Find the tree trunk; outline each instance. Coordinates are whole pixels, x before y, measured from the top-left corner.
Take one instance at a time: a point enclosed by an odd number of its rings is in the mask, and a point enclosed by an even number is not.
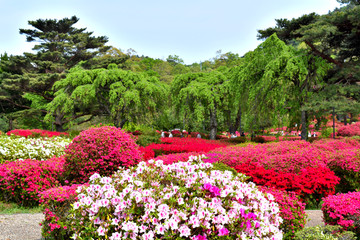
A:
[[[306,140],[308,136],[307,128],[306,124],[307,126],[307,113],[306,111],[302,111],[301,114],[301,140]]]
[[[216,104],[215,104],[214,108],[211,112],[210,110],[210,138],[211,140],[215,140],[216,139],[217,129],[217,119],[216,112],[217,114]]]
[[[344,117],[343,122],[346,127],[347,124],[347,114],[344,114]]]
[[[9,124],[8,129],[9,131],[13,130],[13,119],[11,118],[9,118]]]
[[[120,127],[122,130],[123,127],[127,121],[127,119],[123,119],[120,123]]]
[[[65,132],[66,128],[65,130],[63,126],[64,125],[62,119],[63,119],[62,115],[56,115],[55,118],[55,127],[57,132]]]
[[[241,118],[242,116],[241,107],[240,105],[237,113],[237,116],[235,122],[235,128],[236,128],[238,127],[240,135],[242,131],[241,126]]]

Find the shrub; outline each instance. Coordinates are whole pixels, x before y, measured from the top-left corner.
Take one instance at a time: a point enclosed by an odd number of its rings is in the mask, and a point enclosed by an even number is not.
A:
[[[293,239],[296,232],[304,228],[306,221],[305,204],[300,201],[294,192],[288,192],[280,190],[273,188],[263,187],[259,187],[260,190],[265,193],[270,193],[274,197],[274,201],[279,205],[280,212],[280,216],[283,220],[280,227],[284,235],[283,239]]]
[[[257,146],[250,145],[243,147],[220,148],[209,152],[209,154],[218,154],[211,157],[213,161],[219,161],[249,176],[256,184],[294,192],[300,196],[305,201],[315,203],[319,203],[322,197],[330,195],[335,193],[335,187],[340,179],[327,167],[326,162],[331,153],[322,149],[307,142],[301,141],[289,141],[276,143],[256,145]]]
[[[341,193],[324,198],[322,208],[325,223],[331,225],[339,225],[345,230],[351,231],[355,233],[359,238],[360,234],[360,192],[350,192],[348,193]]]
[[[244,137],[237,137],[235,138],[230,138],[226,139],[227,142],[237,144],[245,143],[246,142],[246,138]]]
[[[46,239],[70,239],[72,234],[71,227],[69,224],[69,218],[68,213],[71,208],[71,204],[72,204],[77,200],[76,195],[76,190],[80,185],[73,185],[69,186],[62,186],[54,188],[49,189],[40,193],[40,202],[44,210],[43,212],[45,217],[41,224],[42,226],[42,236]]]
[[[335,226],[325,225],[327,226],[323,226],[307,227],[300,231],[295,233],[295,240],[356,240],[355,234],[349,231],[341,232],[341,227],[339,226]]]
[[[171,154],[175,153],[194,152],[207,152],[214,149],[227,146],[227,144],[225,143],[221,143],[217,141],[193,138],[161,138],[162,144],[150,144],[147,148],[153,149],[155,153],[155,157],[156,156]]]
[[[56,136],[68,136],[69,134],[65,132],[57,132],[45,130],[37,129],[15,129],[8,132],[7,133],[8,136],[14,135],[16,136],[27,137],[48,137],[50,138]]]
[[[138,135],[136,142],[139,145],[144,147],[149,145],[152,143],[161,143],[160,139],[160,135],[154,130],[148,129],[144,129],[141,135]]]
[[[147,160],[155,158],[155,153],[151,148],[147,148],[140,146],[139,149],[143,156],[142,159],[146,161]]]
[[[264,137],[260,136],[255,136],[257,137],[254,137],[252,141],[258,143],[265,143],[266,141]]]
[[[115,127],[105,126],[106,127],[91,128],[80,133],[80,135],[74,138],[72,143],[65,149],[65,158],[66,160],[64,168],[65,170],[64,179],[68,180],[73,183],[83,183],[87,181],[89,176],[97,172],[97,173],[108,176],[118,169],[119,166],[125,167],[129,167],[138,163],[142,157],[137,145],[131,135]]]
[[[345,136],[349,137],[354,136],[360,136],[360,122],[356,122],[356,123],[349,125],[343,126],[338,128],[337,135],[340,136]]]
[[[21,161],[11,162],[6,162],[0,165],[0,198],[6,201],[12,201],[25,206],[33,206],[38,204],[39,198],[38,194],[47,189],[58,186],[59,182],[58,180],[63,172],[64,157],[54,158],[44,161],[33,160],[29,159]]]
[[[79,200],[75,203],[72,211],[73,217],[72,225],[75,232],[74,239],[101,239],[106,235],[112,240],[123,238],[141,239],[178,239],[182,238],[199,239],[232,239],[236,238],[281,239],[282,234],[279,228],[280,221],[278,204],[269,202],[253,183],[245,183],[242,175],[234,176],[228,171],[212,170],[212,164],[191,159],[187,162],[181,162],[170,165],[163,165],[161,161],[145,163],[141,162],[138,166],[127,169],[121,169],[110,178],[94,174],[90,179],[90,187],[83,187],[78,196]]]
[[[17,138],[10,137],[5,135],[0,135],[0,163],[7,161],[13,161],[26,159],[30,159],[45,160],[56,156],[58,157],[64,154],[64,150],[67,145],[72,141],[70,139],[64,138],[59,137],[39,139],[21,137]]]

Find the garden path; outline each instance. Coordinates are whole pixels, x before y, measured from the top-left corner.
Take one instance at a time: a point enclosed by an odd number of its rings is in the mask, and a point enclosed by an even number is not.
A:
[[[22,214],[4,215],[0,215],[0,240],[41,240],[41,228],[39,224],[43,219],[43,213],[38,213],[36,214]],[[309,219],[306,225],[307,226],[325,225],[322,221],[322,214],[321,210],[306,210]]]

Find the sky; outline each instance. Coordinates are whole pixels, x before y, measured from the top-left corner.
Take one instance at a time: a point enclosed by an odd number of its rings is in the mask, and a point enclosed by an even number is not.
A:
[[[215,57],[217,51],[237,53],[241,56],[257,47],[262,42],[257,40],[257,30],[275,26],[275,19],[285,18],[290,19],[314,12],[321,14],[325,14],[341,5],[335,0],[246,0],[145,0],[96,0],[50,0],[0,0],[0,54],[6,53],[14,55],[20,55],[24,52],[32,52],[33,43],[27,43],[25,35],[19,35],[19,28],[29,29],[28,21],[40,19],[60,19],[73,16],[80,18],[79,22],[74,26],[78,28],[86,27],[95,36],[107,36],[109,40],[108,44],[124,51],[131,48],[135,50],[137,54],[165,60],[170,55],[178,55],[187,64],[208,60]]]

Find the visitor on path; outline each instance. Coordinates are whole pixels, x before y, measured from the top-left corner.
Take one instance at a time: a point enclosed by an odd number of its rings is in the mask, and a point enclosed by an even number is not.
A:
[[[197,135],[197,138],[201,138],[201,136],[199,132]]]
[[[172,138],[173,136],[173,135],[170,131],[169,138]]]

